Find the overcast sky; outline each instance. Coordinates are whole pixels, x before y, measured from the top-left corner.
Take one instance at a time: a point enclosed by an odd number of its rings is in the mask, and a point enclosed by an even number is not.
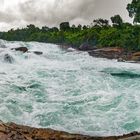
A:
[[[127,3],[131,2],[131,0],[0,0],[0,31],[12,29],[10,28],[22,27],[26,26],[28,24],[34,24],[38,26],[48,25],[49,26],[57,26],[63,21],[70,21],[71,24],[78,24],[80,23],[85,24],[89,24],[95,19],[100,18],[98,17],[109,19],[112,15],[119,14],[122,16],[125,21],[131,21],[126,10]]]

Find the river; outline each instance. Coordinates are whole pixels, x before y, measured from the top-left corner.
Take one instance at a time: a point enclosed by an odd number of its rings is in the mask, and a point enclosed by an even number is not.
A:
[[[52,128],[58,130],[63,130],[68,132],[102,136],[115,135],[136,131],[140,131],[140,64],[135,64],[119,62],[115,60],[110,60],[99,58],[90,57],[87,52],[79,52],[71,49],[70,51],[63,50],[56,45],[34,42],[9,42],[0,40],[0,120],[7,122],[15,122],[21,124],[44,128]],[[37,55],[33,53],[23,53],[10,50],[17,47],[26,47],[31,51],[39,51],[43,52],[43,55]],[[5,53],[9,55],[13,58],[13,62],[9,63],[4,60]]]

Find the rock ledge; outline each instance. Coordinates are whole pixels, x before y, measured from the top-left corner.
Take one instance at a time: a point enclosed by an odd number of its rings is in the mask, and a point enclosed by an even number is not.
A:
[[[60,131],[58,131],[50,129],[35,128],[27,126],[18,125],[14,123],[5,123],[1,122],[0,125],[0,140],[140,140],[140,133],[136,132],[131,133],[126,135],[120,136],[102,137],[96,137],[86,136],[78,134],[71,134],[66,132]]]

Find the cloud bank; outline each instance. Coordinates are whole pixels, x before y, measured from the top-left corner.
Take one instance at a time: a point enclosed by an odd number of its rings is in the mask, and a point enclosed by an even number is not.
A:
[[[95,19],[100,17],[109,19],[112,15],[116,14],[120,14],[126,21],[129,21],[128,14],[126,10],[126,4],[132,0],[79,0],[0,0],[0,30],[7,30],[11,28],[22,27],[27,25],[28,24],[34,24],[38,26],[48,25],[49,26],[57,26],[63,21],[70,21],[71,24],[78,24],[80,23],[85,24],[89,24]]]

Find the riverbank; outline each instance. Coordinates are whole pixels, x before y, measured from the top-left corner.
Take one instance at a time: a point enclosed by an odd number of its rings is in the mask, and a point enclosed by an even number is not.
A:
[[[118,62],[123,62],[138,63],[140,62],[140,51],[131,50],[123,49],[125,48],[115,47],[107,47],[99,48],[91,46],[87,44],[82,44],[78,47],[75,47],[71,45],[60,45],[59,43],[59,47],[63,49],[67,49],[72,48],[76,49],[78,51],[83,51],[88,52],[89,55],[94,57],[101,58],[113,59],[117,59]]]
[[[140,133],[136,132],[135,132],[128,134],[120,136],[101,137],[85,136],[86,135],[75,134],[71,134],[66,132],[60,131],[58,131],[51,129],[35,128],[27,126],[20,125],[13,123],[5,123],[1,122],[0,125],[0,140],[139,140],[140,138]]]

